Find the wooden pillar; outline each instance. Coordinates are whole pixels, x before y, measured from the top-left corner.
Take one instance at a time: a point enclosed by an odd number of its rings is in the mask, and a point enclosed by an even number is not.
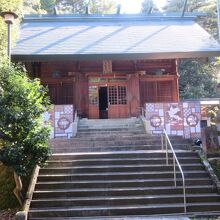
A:
[[[77,108],[82,117],[88,117],[88,79],[85,73],[80,73],[77,78],[78,79],[76,84],[75,95],[76,98],[75,99],[77,104]]]
[[[176,68],[175,75],[174,84],[173,82],[174,86],[174,91],[176,91],[176,94],[174,98],[176,101],[177,102],[179,102],[179,62],[176,58],[175,63]]]
[[[180,77],[176,76],[173,80],[172,82],[173,94],[173,101],[175,102],[179,102],[179,87],[178,78]]]
[[[139,81],[139,75],[138,73],[136,74],[129,74],[127,77],[128,81],[127,88],[127,95],[128,101],[127,99],[129,111],[129,116],[132,117],[138,116],[138,110],[140,106],[140,98]]]

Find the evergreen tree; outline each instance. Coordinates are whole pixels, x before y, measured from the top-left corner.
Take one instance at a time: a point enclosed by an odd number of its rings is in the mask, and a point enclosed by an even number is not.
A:
[[[92,0],[88,1],[84,0],[36,0],[24,0],[24,13],[27,14],[36,14],[53,13],[54,7],[57,6],[59,13],[64,14],[62,13],[77,14],[83,14],[85,13],[85,9],[88,3],[89,8],[89,12],[92,14],[104,14],[115,13],[116,9],[115,1],[113,0]]]
[[[147,14],[151,12],[151,11],[153,12],[158,11],[158,9],[153,0],[144,0],[142,3],[142,7],[141,12],[145,14]]]
[[[12,11],[19,15],[23,14],[22,13],[22,0],[9,0],[11,1],[5,0],[0,0],[0,13],[4,11]],[[1,17],[0,18],[0,63],[5,59],[7,52],[7,26]],[[19,27],[19,20],[18,18],[12,26],[12,43],[14,44],[16,39]]]
[[[204,62],[200,60],[194,60],[186,60],[181,62],[179,67],[180,77],[179,83],[180,87],[180,97],[184,99],[194,98],[217,97],[219,96],[217,89],[217,78],[219,74],[220,70],[219,64],[218,66],[216,62]],[[216,11],[217,7],[215,0],[188,0],[187,3],[186,12],[203,12],[207,14],[207,16],[198,18],[197,22],[205,29],[215,38],[217,39],[218,37],[217,15]],[[165,11],[170,12],[181,12],[183,9],[185,0],[169,0],[164,8]]]
[[[40,0],[41,5],[41,9],[45,11],[47,13],[51,13],[49,14],[53,13],[54,9],[54,8],[57,4],[58,6],[59,0]]]
[[[182,11],[182,10],[184,6],[185,0],[168,0],[166,6],[165,4],[164,10],[167,12],[178,12]],[[187,2],[186,11],[188,12],[192,12],[199,11],[200,8],[207,4],[207,0],[189,0]],[[209,1],[211,0],[208,0]]]
[[[213,62],[206,62],[203,60],[194,60],[189,59],[181,61],[179,69],[180,76],[179,83],[180,96],[182,99],[201,98],[214,98],[219,97],[219,95],[217,89],[217,77],[219,70],[219,69],[218,65]]]
[[[187,3],[186,12],[203,12],[207,14],[208,15],[204,17],[200,17],[198,20],[198,23],[204,28],[214,37],[217,39],[218,35],[217,26],[217,8],[216,1],[214,0],[188,0]],[[164,11],[169,12],[182,12],[184,5],[185,0],[168,0],[167,3],[164,8]]]
[[[47,10],[44,10],[41,3],[41,0],[23,0],[23,14],[43,14],[47,13]]]
[[[110,0],[90,0],[89,5],[89,12],[92,14],[112,14],[116,12],[116,6],[114,1]]]

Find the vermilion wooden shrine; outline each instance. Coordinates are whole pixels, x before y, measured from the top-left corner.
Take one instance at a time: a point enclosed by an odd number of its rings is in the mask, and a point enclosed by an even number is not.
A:
[[[22,24],[20,38],[12,53],[13,60],[24,62],[31,76],[40,78],[43,85],[48,86],[51,99],[53,104],[73,104],[82,117],[95,118],[124,118],[138,115],[139,108],[148,102],[179,102],[178,77],[178,65],[179,59],[187,58],[215,56],[220,54],[219,44],[208,35],[199,25],[194,22],[194,17],[169,17],[138,15],[109,15],[103,16],[87,15],[67,16],[55,15],[48,16],[30,16],[25,18]]]
[[[168,102],[173,101],[175,102],[179,100],[178,93],[178,75],[176,65],[176,60],[170,60],[141,60],[135,61],[131,60],[125,61],[113,61],[107,60],[103,61],[80,61],[76,62],[72,61],[58,62],[42,62],[36,66],[34,66],[34,76],[41,78],[42,84],[48,86],[51,99],[53,104],[73,104],[81,112],[82,116],[92,118],[120,118],[134,116],[138,115],[138,108],[147,102]],[[102,70],[108,66],[106,72]],[[51,78],[51,73],[54,74]],[[162,67],[162,72],[160,72]]]

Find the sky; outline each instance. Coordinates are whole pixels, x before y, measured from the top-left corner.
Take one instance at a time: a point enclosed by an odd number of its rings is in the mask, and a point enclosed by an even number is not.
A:
[[[117,0],[117,3],[120,4],[121,4],[121,13],[139,13],[141,9],[141,4],[143,0]],[[165,5],[166,1],[167,0],[154,0],[154,3],[158,6],[156,7],[161,8]]]

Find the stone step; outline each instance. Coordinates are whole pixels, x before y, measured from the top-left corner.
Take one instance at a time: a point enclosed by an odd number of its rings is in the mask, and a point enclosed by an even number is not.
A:
[[[91,125],[79,123],[78,126],[79,129],[82,128],[82,130],[85,129],[92,130],[90,131],[97,130],[103,129],[106,130],[110,129],[109,130],[113,129],[114,131],[114,129],[119,130],[127,130],[125,129],[131,130],[131,131],[135,129],[144,131],[144,128],[143,124],[138,123],[122,124],[112,124],[112,123],[96,125]]]
[[[160,142],[158,143],[152,144],[145,140],[131,140],[125,141],[127,140],[119,140],[117,141],[111,140],[109,141],[92,141],[72,142],[74,143],[69,142],[67,146],[66,146],[61,143],[61,145],[59,146],[55,146],[58,147],[63,148],[71,146],[76,148],[77,147],[101,147],[105,148],[110,147],[116,147],[114,148],[121,147],[127,147],[132,146],[134,147],[145,146],[152,149],[157,148],[161,151],[162,147]],[[180,143],[182,144],[174,144],[172,145],[174,149],[184,148],[188,150],[189,150],[189,148],[188,144]],[[165,149],[165,146],[164,147]]]
[[[132,117],[128,118],[116,119],[85,119],[87,118],[80,119],[79,123],[95,124],[106,124],[111,123],[118,124],[133,123],[138,123],[136,122],[140,123],[141,122],[140,118]]]
[[[174,186],[174,180],[175,179],[172,178],[168,179],[152,179],[130,180],[118,180],[112,181],[114,180],[106,181],[108,180],[100,181],[80,181],[60,182],[38,182],[36,185],[36,190],[41,190],[62,189],[69,189],[90,188],[104,188],[108,187],[110,188],[137,187],[143,187],[170,186]],[[208,178],[202,179],[204,178],[198,179],[193,178],[195,179],[186,179],[185,182],[186,185],[211,185],[212,181]],[[180,186],[182,185],[182,179],[177,178],[177,185]]]
[[[115,141],[111,140],[111,141],[81,141],[74,142],[76,141],[70,141],[66,143],[58,142],[51,143],[50,146],[53,149],[59,149],[78,148],[95,148],[95,147],[99,148],[101,147],[103,149],[111,147],[117,149],[117,148],[122,149],[128,147],[138,148],[142,147],[146,147],[146,149],[158,150],[162,150],[162,146],[160,142],[155,143],[153,144],[145,140],[136,140],[124,141],[126,140]],[[179,144],[174,144],[172,145],[175,150],[181,149],[190,151],[189,150],[192,148],[186,143],[183,143]],[[165,150],[165,146],[164,144],[164,148]]]
[[[173,171],[162,171],[164,172],[159,171],[156,171],[152,172],[116,172],[96,173],[84,173],[64,174],[54,174],[46,175],[48,174],[42,175],[41,173],[38,177],[38,181],[42,182],[43,181],[67,181],[82,180],[117,180],[146,179],[150,179],[155,178],[156,181],[156,179],[167,178],[173,178]],[[184,172],[185,178],[194,178],[192,177],[199,178],[203,178],[208,177],[208,175],[206,171],[202,170],[200,171],[188,171]],[[177,171],[177,178],[181,178],[181,175],[179,171]]]
[[[30,208],[29,219],[39,220],[48,219],[54,220],[69,219],[104,219],[107,217],[114,220],[118,216],[133,216],[142,215],[146,216],[161,215],[172,215],[184,212],[183,203],[183,199],[182,176],[177,166],[177,187],[174,186],[174,181],[172,153],[169,150],[169,165],[165,164],[165,151],[161,151],[161,136],[150,136],[145,133],[144,128],[139,119],[133,118],[132,119],[114,120],[91,120],[83,119],[79,121],[77,137],[67,140],[60,139],[50,140],[51,149],[55,152],[49,160],[46,167],[40,169]],[[186,183],[187,207],[187,211],[193,213],[197,213],[204,210],[208,213],[219,211],[220,199],[215,186],[201,163],[197,153],[191,151],[190,142],[178,137],[170,137],[172,143],[183,170]]]
[[[78,126],[77,132],[78,131],[79,133],[83,133],[87,132],[92,133],[104,132],[104,133],[108,132],[108,131],[113,133],[118,132],[122,133],[122,134],[127,132],[127,133],[129,132],[130,134],[138,132],[142,132],[143,135],[145,132],[144,127],[139,125],[137,126],[122,127],[110,126],[101,126],[99,127],[97,126],[93,128],[94,127],[82,126]]]
[[[182,194],[183,190],[182,186],[172,187],[174,186],[160,186],[158,187],[134,187],[112,188],[88,188],[70,189],[66,189],[46,190],[35,190],[33,195],[33,199],[54,198],[61,198],[66,197],[64,198],[75,197],[83,197],[106,196],[124,196],[153,195],[178,194]],[[217,192],[216,188],[212,185],[197,185],[195,186],[186,186],[186,193],[197,194],[202,195],[200,194],[207,193],[217,193]]]
[[[59,160],[68,159],[90,159],[95,158],[93,159],[98,159],[103,158],[101,159],[114,158],[120,158],[123,160],[124,158],[128,159],[133,158],[156,158],[160,157],[165,158],[165,151],[158,150],[154,150],[150,151],[151,150],[147,151],[137,151],[139,152],[133,151],[123,151],[117,152],[119,151],[105,152],[94,152],[74,153],[63,153],[53,154],[51,157],[51,159]],[[178,158],[181,157],[186,157],[197,156],[198,158],[198,154],[196,152],[181,150],[183,151],[176,151],[176,154]],[[172,153],[169,152],[169,157],[172,158]]]
[[[191,203],[187,205],[189,213],[190,212],[196,212],[217,211],[219,212],[220,203],[218,202],[211,202],[203,203],[200,202],[196,203]]]
[[[112,124],[110,125],[127,125],[139,123],[142,123],[140,119],[134,119],[136,120],[128,119],[124,119],[120,120],[108,119],[104,120],[102,119],[96,120],[92,120],[88,119],[90,120],[79,120],[79,124],[95,126],[104,125]]]
[[[66,206],[64,207],[75,206],[73,207],[80,206],[98,206],[103,205],[114,206],[118,205],[119,207],[121,204],[126,205],[148,204],[173,203],[183,203],[183,195],[181,194],[171,195],[167,194],[169,195],[159,195],[137,196],[122,196],[110,197],[106,196],[102,197],[97,197],[67,198],[57,198],[33,200],[31,204],[31,208],[50,207],[59,207]],[[212,193],[214,194],[204,194],[200,195],[192,194],[187,194],[187,203],[210,202],[220,202],[220,195],[218,194]]]
[[[94,153],[96,147],[98,152],[101,150],[107,150],[116,151],[120,150],[124,151],[129,150],[152,150],[161,150],[162,148],[161,142],[160,140],[152,144],[149,140],[145,139],[123,140],[119,140],[115,141],[113,137],[111,139],[103,141],[104,140],[98,141],[90,141],[86,140],[81,141],[71,140],[64,141],[60,140],[55,140],[50,142],[50,146],[53,151],[58,153],[60,152],[61,153],[69,151],[76,149],[76,152],[83,151],[90,151],[92,150],[87,148],[92,148]],[[173,143],[173,148],[177,150],[180,149],[185,150],[189,150],[191,149],[189,145],[189,144],[182,142],[184,143]],[[165,144],[164,147],[165,149]]]
[[[93,131],[91,132],[103,130],[104,131],[129,131],[133,132],[134,130],[138,130],[145,131],[142,129],[144,129],[143,125],[116,125],[112,124],[111,126],[111,124],[101,125],[95,125],[91,126],[85,125],[80,125],[79,123],[78,127],[78,131]]]
[[[123,135],[119,133],[114,133],[116,134],[109,134],[104,136],[87,136],[83,137],[83,139],[78,137],[74,137],[72,140],[75,142],[79,141],[81,142],[98,141],[105,141],[110,139],[111,141],[111,138],[114,138],[114,140],[146,140],[154,142],[152,141],[157,141],[157,139],[151,139],[145,134],[135,134],[131,135],[129,132],[129,134],[125,134]],[[69,141],[68,139],[67,141]]]
[[[139,134],[135,135],[132,135],[128,137],[126,136],[122,136],[118,134],[119,135],[110,135],[107,137],[97,136],[88,136],[81,138],[76,137],[70,140],[63,141],[64,144],[73,143],[88,143],[92,141],[99,143],[97,142],[103,143],[107,141],[118,143],[122,142],[129,143],[133,141],[145,141],[145,143],[154,145],[155,144],[161,144],[161,139],[159,136],[155,139],[149,138],[146,136],[140,136]],[[185,140],[181,141],[173,139],[172,141],[172,145],[185,144],[189,144],[189,141]]]
[[[150,165],[152,166],[146,165],[106,165],[104,166],[82,166],[68,167],[48,168],[44,168],[40,169],[40,174],[66,174],[81,173],[85,173],[90,172],[88,173],[107,172],[129,172],[154,171],[169,171],[173,170],[173,165]],[[204,167],[200,164],[183,164],[182,167],[183,171],[190,170],[204,170]]]
[[[145,131],[142,131],[142,133],[135,134],[132,134],[132,130],[131,132],[123,132],[121,133],[117,132],[113,132],[111,135],[111,132],[105,134],[105,136],[94,136],[84,137],[83,140],[91,140],[97,139],[104,140],[114,136],[116,138],[121,138],[132,139],[133,137],[136,138],[144,138],[148,140],[155,141],[159,140],[157,139],[162,135],[157,135],[153,136],[149,134],[145,133]],[[182,137],[176,136],[171,136],[169,137],[171,141],[171,142],[176,141],[177,143],[182,142],[191,143],[191,141],[189,140],[183,139]],[[76,137],[72,139],[78,140],[82,140],[81,138]],[[140,129],[137,130],[140,131]],[[62,138],[61,140],[63,140]]]
[[[190,218],[189,218],[183,214],[181,214],[181,213],[177,215],[175,213],[173,214],[166,214],[158,215],[160,214],[152,215],[141,215],[123,216],[113,216],[115,217],[107,216],[96,216],[95,218],[93,217],[79,217],[81,218],[75,217],[64,217],[66,218],[58,217],[51,217],[53,218],[47,217],[46,219],[49,220],[76,220],[74,219],[80,220],[78,219],[85,220],[113,220],[111,219],[118,220],[159,220],[190,220]],[[205,217],[216,216],[216,219],[220,214],[220,213],[216,212],[206,212],[206,215],[201,215],[201,213],[195,213],[195,211],[192,215],[194,218],[194,216]],[[35,220],[46,220],[44,219],[46,218],[37,217],[35,218],[33,217],[28,219]]]
[[[101,128],[127,128],[141,126],[143,127],[143,123],[139,120],[133,121],[128,121],[124,120],[118,121],[114,120],[114,121],[109,120],[105,121],[81,121],[80,119],[78,126],[81,127],[88,127],[92,129]]]
[[[50,141],[56,141],[58,140],[64,143],[67,143],[71,141],[74,142],[74,143],[79,141],[80,142],[98,141],[102,141],[111,140],[113,137],[115,141],[120,140],[142,140],[149,141],[147,142],[153,144],[157,143],[161,143],[161,141],[160,137],[152,136],[147,136],[147,134],[139,133],[141,134],[132,134],[128,133],[122,134],[117,132],[112,134],[110,133],[103,136],[97,135],[99,136],[84,136],[83,139],[79,137],[75,137],[71,139],[53,139]],[[171,138],[172,145],[173,144],[178,144],[183,143],[187,144],[192,143],[187,140],[181,140],[174,138],[173,139]]]
[[[107,135],[107,138],[114,138],[120,134],[125,135],[130,135],[130,136],[143,134],[143,131],[139,130],[131,132],[129,131],[101,131],[101,130],[97,132],[81,132],[83,131],[79,132],[79,130],[74,138],[82,138],[80,139],[89,138],[95,138],[93,137],[97,138],[106,137]]]
[[[174,213],[183,213],[183,204],[159,204],[157,205],[142,205],[130,206],[126,205],[116,206],[102,206],[90,207],[92,206],[84,207],[69,207],[68,209],[64,208],[47,208],[35,209],[31,209],[29,213],[30,218],[39,216],[44,217],[56,217],[60,216],[65,217],[76,216],[74,217],[93,216],[106,216],[129,215],[136,215],[137,213],[141,215],[163,214]],[[187,203],[187,209],[191,212],[201,210],[210,211],[214,211],[219,209],[220,203],[213,203]]]
[[[120,158],[112,158],[110,159],[82,159],[76,160],[78,159],[72,160],[51,160],[47,161],[47,166],[45,167],[65,167],[81,165],[117,165],[136,164],[140,164],[144,165],[149,164],[166,164],[166,159],[164,158],[137,158],[123,159],[123,160]],[[196,163],[200,163],[200,159],[197,157],[181,157],[183,158],[179,158],[179,160],[180,164],[184,164],[189,163],[193,164]],[[170,165],[173,161],[170,157],[169,161]]]
[[[101,152],[124,151],[134,151],[153,150],[161,150],[161,146],[159,145],[152,146],[150,145],[142,145],[132,144],[131,142],[131,145],[123,146],[123,144],[120,145],[122,146],[114,146],[113,144],[108,146],[108,142],[105,147],[104,145],[101,146],[94,146],[92,142],[89,146],[84,147],[84,145],[80,146],[79,145],[75,146],[61,147],[51,147],[52,152],[55,153],[60,153],[64,152],[68,153],[75,152]],[[179,146],[174,146],[174,149],[181,150],[187,150],[190,148],[186,145],[177,145]],[[97,145],[99,145],[98,143]]]
[[[109,123],[105,123],[99,124],[101,123],[95,124],[81,123],[81,121],[78,125],[78,127],[84,129],[82,128],[92,129],[90,130],[95,129],[103,129],[101,128],[108,129],[113,129],[111,128],[121,129],[132,128],[143,127],[143,124],[139,123],[111,123],[107,122]]]

